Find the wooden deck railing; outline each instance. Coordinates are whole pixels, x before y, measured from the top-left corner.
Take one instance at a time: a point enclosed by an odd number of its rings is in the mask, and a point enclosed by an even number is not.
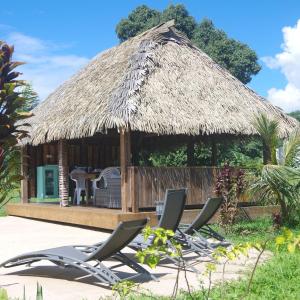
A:
[[[218,173],[218,169],[214,167],[128,167],[127,172],[127,190],[129,202],[127,204],[131,211],[136,212],[143,208],[151,208],[155,207],[155,201],[163,199],[165,192],[167,188],[176,188],[187,187],[188,189],[187,205],[197,205],[204,204],[208,197],[213,196],[215,187],[216,178]]]

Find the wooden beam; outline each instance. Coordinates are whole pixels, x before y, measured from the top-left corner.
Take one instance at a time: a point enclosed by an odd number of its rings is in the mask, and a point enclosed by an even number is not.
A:
[[[138,188],[136,180],[137,168],[138,167],[131,167],[130,170],[130,188],[131,206],[131,212],[136,213],[140,212],[139,211],[139,200],[137,194],[137,188]]]
[[[217,144],[215,138],[212,137],[211,140],[211,164],[212,166],[216,166],[217,164]]]
[[[193,137],[189,137],[187,145],[187,166],[194,166],[195,164],[195,143]]]
[[[21,202],[23,203],[27,203],[29,202],[28,191],[28,150],[28,146],[25,146],[21,148],[21,176],[23,176],[23,178],[21,181]]]
[[[28,146],[28,151],[29,155],[28,160],[28,164],[29,182],[29,198],[33,198],[36,197],[36,167],[37,151],[36,147],[30,146]]]
[[[131,150],[130,131],[129,129],[121,128],[120,131],[120,155],[121,177],[121,201],[122,211],[124,212],[128,212],[129,196],[130,183],[128,179],[128,172],[127,167],[132,165],[131,164]]]
[[[59,176],[59,194],[61,206],[66,206],[68,205],[69,195],[69,178],[68,157],[68,153],[67,142],[64,140],[59,140],[58,145],[58,156]]]

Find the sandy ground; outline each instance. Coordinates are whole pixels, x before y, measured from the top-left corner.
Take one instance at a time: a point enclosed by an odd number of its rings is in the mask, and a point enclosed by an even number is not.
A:
[[[65,269],[57,267],[49,262],[40,262],[31,267],[21,266],[8,269],[0,268],[0,286],[6,289],[11,297],[22,297],[24,285],[28,299],[35,299],[37,281],[41,284],[43,288],[44,300],[80,300],[84,299],[89,300],[93,300],[112,295],[111,289],[103,284],[99,284],[97,281],[81,272],[74,269]],[[100,231],[27,219],[9,216],[0,218],[0,263],[10,258],[23,253],[55,247],[78,244],[85,244],[90,245],[106,239],[110,233]],[[141,282],[139,290],[148,290],[157,295],[171,295],[177,274],[177,268],[171,263],[167,262],[163,265],[158,267],[154,270],[147,269],[157,277],[159,281],[155,281]],[[257,255],[256,251],[251,251],[249,259],[244,257],[228,264],[226,268],[226,279],[238,279],[241,275],[255,259]],[[209,261],[209,258],[201,258],[189,255],[188,260],[191,262],[196,260],[194,267],[201,272],[205,267],[205,262]],[[187,278],[190,285],[194,288],[199,288],[199,276],[192,272],[187,272]],[[222,278],[222,265],[219,265],[214,273],[213,278],[214,283]],[[131,272],[131,269],[123,267],[116,270],[119,276],[123,277]],[[183,274],[181,274],[179,288],[187,289]],[[126,248],[123,252],[133,257],[132,251]],[[113,265],[112,260],[104,263],[108,266]]]

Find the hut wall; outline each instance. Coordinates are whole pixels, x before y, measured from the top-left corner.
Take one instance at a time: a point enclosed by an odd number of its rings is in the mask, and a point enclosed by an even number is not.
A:
[[[166,189],[171,188],[180,188],[184,187],[188,188],[187,204],[190,208],[194,207],[198,207],[204,204],[209,197],[215,196],[215,186],[218,174],[220,169],[216,167],[127,167],[128,177],[127,191],[128,195],[127,199],[129,199],[127,205],[132,212],[137,212],[141,209],[153,209],[156,205],[156,201],[164,199]],[[247,195],[243,195],[239,198],[241,202],[248,202],[249,200]]]
[[[75,166],[80,167],[88,167],[102,169],[111,166],[120,166],[120,148],[118,139],[111,138],[90,138],[78,140],[69,140],[66,145],[68,158],[69,170],[70,172]],[[52,143],[35,146],[28,146],[28,190],[29,198],[33,198],[36,197],[37,190],[36,181],[36,171],[38,166],[49,165],[58,165],[58,145],[57,141]],[[71,193],[74,186],[72,182],[71,182]]]

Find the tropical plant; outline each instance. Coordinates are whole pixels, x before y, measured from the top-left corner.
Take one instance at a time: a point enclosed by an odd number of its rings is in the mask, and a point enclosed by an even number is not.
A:
[[[277,164],[276,155],[276,149],[278,145],[279,141],[279,125],[278,121],[274,120],[269,120],[264,114],[260,114],[262,115],[257,116],[254,123],[256,129],[259,134],[261,139],[263,143],[263,159],[264,164]]]
[[[27,136],[26,124],[22,125],[18,122],[30,116],[31,114],[23,111],[26,101],[19,90],[24,86],[24,81],[16,79],[21,74],[14,69],[23,63],[12,61],[12,56],[14,51],[14,47],[0,41],[0,204],[7,199],[10,189],[21,177],[16,174],[11,172],[15,167],[14,153],[16,151],[14,147],[22,137]]]
[[[239,199],[244,190],[244,171],[240,169],[236,170],[230,166],[227,162],[219,173],[217,178],[215,192],[217,196],[225,198],[220,210],[220,225],[227,230],[229,226],[233,224],[237,215],[238,209],[238,205]]]
[[[270,203],[279,204],[281,208],[282,220],[283,224],[289,224],[299,222],[300,202],[300,170],[299,166],[300,158],[300,129],[296,128],[286,141],[283,142],[283,154],[281,159],[276,160],[276,146],[279,140],[278,133],[278,126],[277,122],[268,120],[265,116],[261,116],[256,119],[256,128],[261,135],[265,148],[269,164],[264,165],[259,176],[257,177],[251,177],[250,191],[253,196],[265,202]]]
[[[40,100],[39,99],[38,95],[34,90],[31,84],[27,82],[25,82],[23,87],[22,87],[20,91],[20,95],[24,98],[24,105],[21,109],[20,111],[25,112],[29,112],[38,105]]]
[[[14,69],[23,64],[20,62],[16,62],[12,61],[12,56],[14,51],[14,47],[10,46],[3,42],[0,42],[0,145],[2,148],[4,144],[11,146],[17,144],[18,140],[26,135],[27,132],[22,125],[17,122],[28,117],[31,115],[20,110],[25,106],[26,99],[21,94],[20,87],[24,86],[25,82],[16,78],[22,73],[14,71]]]

